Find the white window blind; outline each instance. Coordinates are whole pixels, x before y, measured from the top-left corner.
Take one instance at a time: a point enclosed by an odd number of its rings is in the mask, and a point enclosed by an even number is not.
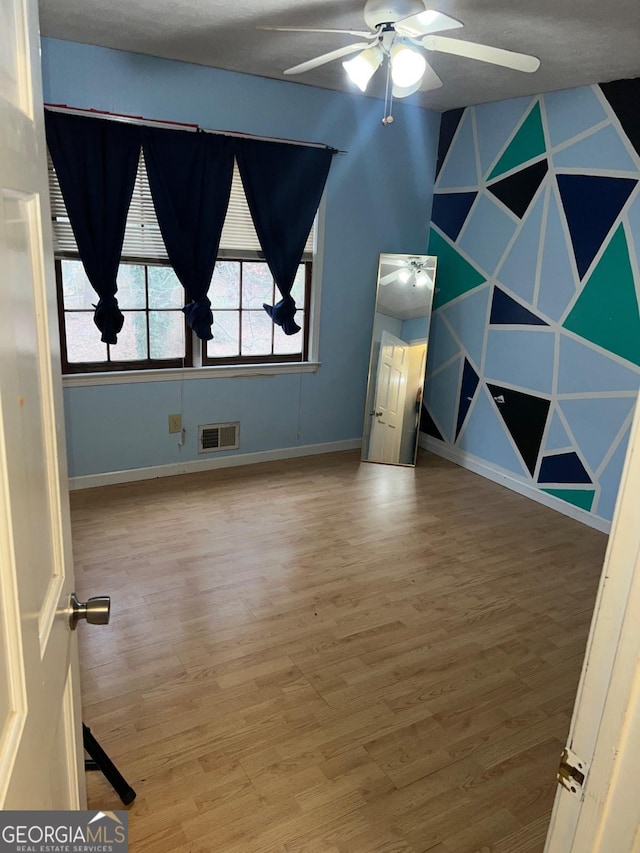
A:
[[[155,260],[169,262],[157,220],[148,181],[144,157],[141,150],[137,175],[127,220],[122,256],[128,258]],[[237,165],[235,162],[230,200],[220,242],[219,257],[262,258],[262,253],[247,203]],[[51,203],[54,246],[54,251],[59,254],[77,254],[78,250],[50,154],[48,160],[49,187]],[[313,252],[315,221],[305,246],[303,260],[311,260]]]

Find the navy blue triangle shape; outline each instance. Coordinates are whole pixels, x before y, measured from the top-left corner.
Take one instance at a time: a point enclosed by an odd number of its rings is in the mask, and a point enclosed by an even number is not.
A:
[[[578,175],[557,175],[557,181],[571,237],[579,275],[583,277],[601,246],[622,208],[637,184],[636,180],[624,178]]]
[[[465,192],[463,193],[442,193],[434,195],[432,213],[432,220],[452,241],[456,240],[466,219],[478,192]]]
[[[621,80],[599,85],[601,89],[616,115],[626,135],[640,156],[640,112],[638,108],[640,97],[640,78]]]
[[[465,359],[463,371],[455,437],[457,439],[465,420],[472,402],[479,383],[479,377],[467,359]]]
[[[538,483],[591,483],[592,481],[579,458],[575,452],[569,452],[545,457],[543,458],[538,479]]]
[[[464,108],[458,108],[446,112],[442,114],[440,127],[436,170],[435,177],[437,178],[445,159],[456,131],[462,118],[464,112]]]
[[[533,476],[535,469],[551,401],[536,396],[490,384],[487,386],[495,401],[501,416],[519,451],[529,471]]]
[[[511,210],[517,217],[522,218],[529,206],[548,170],[547,160],[545,159],[522,170],[487,187],[489,191]]]
[[[420,426],[420,431],[425,433],[442,441],[444,441],[443,437],[425,406],[423,404],[421,409]]]
[[[523,306],[503,291],[496,287],[494,289],[490,319],[490,324],[495,325],[505,325],[510,324],[548,326],[549,324]]]

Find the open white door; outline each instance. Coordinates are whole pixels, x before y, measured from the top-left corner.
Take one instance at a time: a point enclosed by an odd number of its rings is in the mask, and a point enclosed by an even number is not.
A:
[[[640,850],[640,460],[640,406],[637,406],[593,618],[568,741],[569,759],[565,767],[566,787],[559,785],[546,844],[546,853],[636,853]]]
[[[73,582],[60,373],[43,118],[36,0],[0,0],[0,597],[0,809],[86,808],[75,636],[70,630],[67,609]]]
[[[407,389],[407,377],[409,362],[409,347],[407,343],[386,331],[382,331],[375,391],[375,409],[372,422],[368,460],[374,462],[390,463],[394,464],[399,462],[405,401]]]

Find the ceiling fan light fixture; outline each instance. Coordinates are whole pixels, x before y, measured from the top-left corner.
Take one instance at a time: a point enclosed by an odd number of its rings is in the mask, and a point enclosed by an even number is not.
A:
[[[412,87],[421,80],[427,65],[425,57],[419,51],[401,43],[395,43],[391,49],[390,53],[391,71],[391,75],[394,85],[400,89],[404,89]]]
[[[398,278],[401,283],[406,284],[409,280],[411,276],[411,271],[407,268],[405,268],[400,270],[398,274]]]
[[[376,45],[363,51],[351,59],[342,63],[343,66],[352,82],[356,84],[361,91],[365,92],[369,81],[382,62],[383,56],[383,51]]]

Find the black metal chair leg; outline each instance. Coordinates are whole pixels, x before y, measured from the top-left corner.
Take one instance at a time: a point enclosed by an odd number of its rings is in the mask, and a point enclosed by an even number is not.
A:
[[[85,770],[100,770],[126,806],[132,803],[136,796],[136,792],[129,785],[92,734],[90,729],[83,722],[83,741],[86,752],[91,756],[91,760],[85,760]]]

